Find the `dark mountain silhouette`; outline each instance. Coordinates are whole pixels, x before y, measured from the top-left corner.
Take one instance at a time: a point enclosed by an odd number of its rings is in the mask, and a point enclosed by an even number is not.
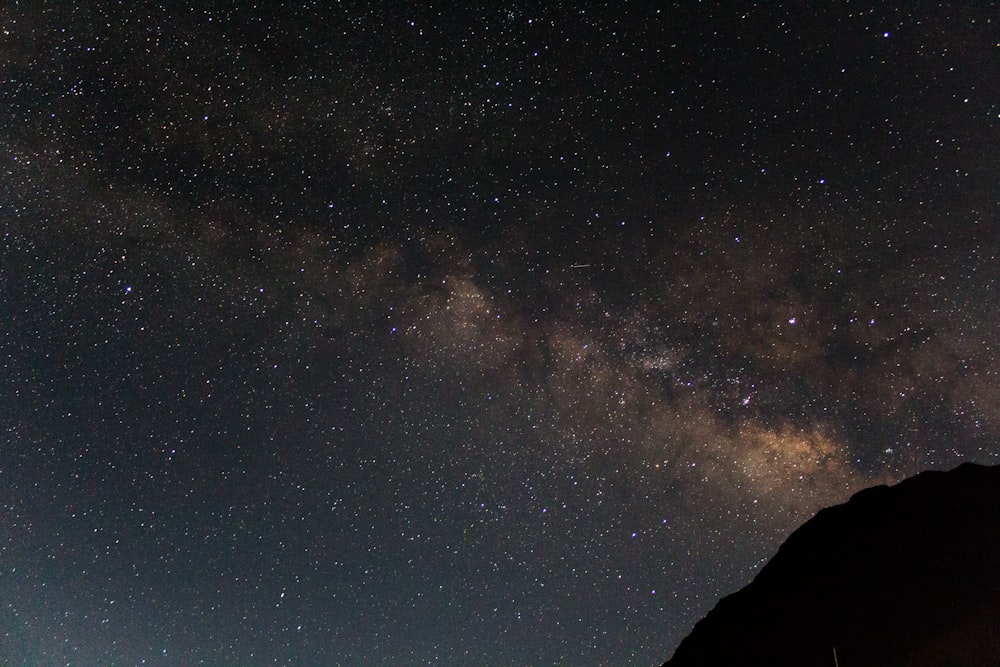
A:
[[[679,646],[667,666],[743,665],[849,667],[872,666],[943,667],[1000,665],[1000,467],[965,464],[949,472],[925,472],[891,487],[879,486],[856,493],[846,504],[825,509],[793,533],[747,587],[721,600]]]

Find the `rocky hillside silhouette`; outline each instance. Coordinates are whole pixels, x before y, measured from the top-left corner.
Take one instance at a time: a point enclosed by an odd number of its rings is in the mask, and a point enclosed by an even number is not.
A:
[[[666,666],[741,665],[849,667],[899,665],[926,667],[1000,665],[1000,467],[965,464],[950,472],[925,472],[891,487],[874,487],[857,493],[846,504],[825,509],[793,533],[748,587],[721,600],[680,645]]]

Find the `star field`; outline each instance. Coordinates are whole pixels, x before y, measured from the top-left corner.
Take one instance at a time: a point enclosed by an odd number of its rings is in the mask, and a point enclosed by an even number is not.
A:
[[[917,2],[900,6],[698,3],[665,8],[653,3],[422,7],[319,3],[62,3],[28,0],[0,8],[0,608],[0,656],[10,664],[653,665],[662,663],[718,598],[745,585],[795,526],[862,488],[969,461],[1000,464],[1000,223],[1000,36],[994,4]]]

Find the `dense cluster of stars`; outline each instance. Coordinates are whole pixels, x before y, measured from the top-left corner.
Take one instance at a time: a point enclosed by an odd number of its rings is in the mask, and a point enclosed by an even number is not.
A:
[[[968,461],[1000,460],[998,192],[1000,111],[996,18],[986,5],[950,4],[861,9],[843,1],[821,6],[582,7],[349,8],[309,2],[247,6],[22,2],[0,9],[0,378],[6,391],[0,414],[0,655],[15,664],[659,664],[719,597],[744,585],[790,531],[816,511],[866,486]]]

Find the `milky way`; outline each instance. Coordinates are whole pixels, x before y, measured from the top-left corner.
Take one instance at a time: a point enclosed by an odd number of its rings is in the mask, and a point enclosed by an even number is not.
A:
[[[192,9],[146,3],[75,5],[38,0],[0,9],[0,317],[0,427],[0,652],[13,664],[312,664],[651,665],[661,663],[719,597],[746,584],[788,533],[817,511],[867,486],[966,461],[1000,463],[999,256],[1000,64],[995,13],[986,3],[920,4],[870,10],[839,2],[805,10],[789,2],[739,9],[709,3],[666,10],[645,2],[604,10],[588,6],[384,9],[267,2],[239,10],[213,1]]]

